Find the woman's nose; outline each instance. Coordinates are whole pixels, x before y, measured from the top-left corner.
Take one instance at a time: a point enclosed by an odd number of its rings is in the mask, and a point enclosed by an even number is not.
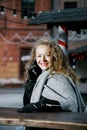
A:
[[[45,56],[42,56],[42,61],[46,61]]]

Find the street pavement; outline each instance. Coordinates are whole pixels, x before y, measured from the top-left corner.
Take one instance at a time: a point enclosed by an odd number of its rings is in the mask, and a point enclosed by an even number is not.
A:
[[[0,107],[17,107],[17,108],[22,106],[23,105],[22,101],[23,97],[24,88],[6,88],[8,87],[4,88],[3,87],[1,88],[0,89]]]
[[[13,88],[9,87],[11,88],[6,88],[0,87],[0,107],[10,107],[19,108],[23,106],[23,100],[22,102],[23,98],[24,88],[23,87],[17,88]],[[25,127],[17,126],[6,126],[0,125],[0,130],[25,130]]]

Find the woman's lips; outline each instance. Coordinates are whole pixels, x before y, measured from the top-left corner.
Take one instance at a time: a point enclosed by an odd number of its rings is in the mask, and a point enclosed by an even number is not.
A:
[[[40,63],[41,66],[47,66],[49,64],[47,63]]]

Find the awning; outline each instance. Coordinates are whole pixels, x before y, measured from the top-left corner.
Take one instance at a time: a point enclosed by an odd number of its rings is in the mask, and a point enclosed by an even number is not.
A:
[[[85,8],[73,8],[67,9],[55,10],[43,12],[39,14],[37,14],[37,16],[33,19],[30,20],[28,24],[33,25],[47,24],[48,28],[51,28],[55,25],[64,25],[70,30],[86,29],[87,29],[87,7],[83,7]]]

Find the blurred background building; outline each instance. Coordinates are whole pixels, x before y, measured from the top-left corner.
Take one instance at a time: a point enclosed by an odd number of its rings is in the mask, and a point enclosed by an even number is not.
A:
[[[33,18],[36,16],[35,15],[40,13],[44,11],[48,11],[57,9],[74,8],[87,7],[87,0],[0,0],[0,85],[6,86],[7,85],[9,86],[13,84],[15,86],[23,84],[24,80],[24,67],[26,63],[26,61],[30,58],[29,55],[31,49],[37,40],[42,37],[51,37],[55,40],[58,36],[58,33],[56,28],[51,29],[47,29],[47,25],[36,25],[38,26],[33,25],[29,25],[29,21]],[[82,83],[83,82],[87,82],[87,33],[87,29],[83,29],[79,31],[79,32],[75,30],[68,30],[68,45],[69,55],[71,62],[71,64],[73,68],[79,76]]]

